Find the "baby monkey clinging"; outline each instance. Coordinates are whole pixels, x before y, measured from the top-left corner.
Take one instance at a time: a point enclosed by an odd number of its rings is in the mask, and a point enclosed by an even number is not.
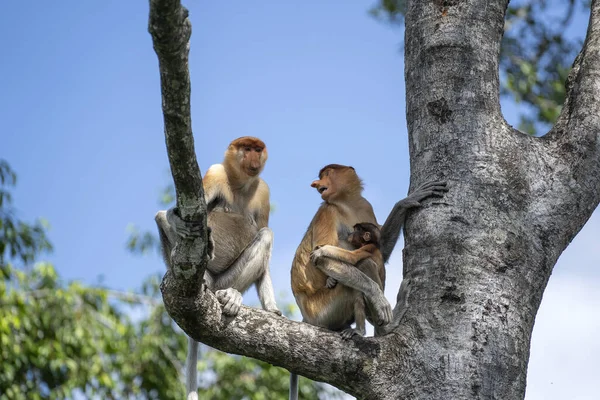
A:
[[[344,262],[353,265],[370,278],[384,291],[385,277],[385,269],[382,255],[380,249],[380,230],[374,223],[362,222],[354,225],[353,231],[349,236],[347,240],[353,246],[355,250],[347,250],[339,247],[328,245],[316,247],[310,256],[326,257]],[[356,329],[349,328],[342,331],[341,334],[344,339],[349,339],[356,334],[363,336],[366,334],[365,320],[366,318],[366,305],[363,293],[355,289],[354,294],[354,314],[356,325]],[[327,288],[332,288],[336,286],[337,282],[333,277],[328,277],[326,284]]]

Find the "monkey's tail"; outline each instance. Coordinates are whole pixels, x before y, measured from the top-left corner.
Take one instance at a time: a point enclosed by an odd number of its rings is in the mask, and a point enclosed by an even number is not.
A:
[[[197,380],[197,369],[198,349],[199,345],[196,341],[189,337],[188,338],[188,350],[186,362],[186,384],[187,400],[198,400],[198,396],[197,391],[198,387]]]
[[[291,373],[290,376],[289,396],[289,400],[298,400],[298,375],[294,373]]]

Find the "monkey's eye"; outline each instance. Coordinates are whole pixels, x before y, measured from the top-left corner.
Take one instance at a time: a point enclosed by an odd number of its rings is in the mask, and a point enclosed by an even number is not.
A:
[[[250,147],[246,147],[243,149],[247,152],[250,152],[251,150],[251,148]]]
[[[256,150],[255,151],[259,153],[262,152],[263,149],[259,147],[258,147],[254,149]]]

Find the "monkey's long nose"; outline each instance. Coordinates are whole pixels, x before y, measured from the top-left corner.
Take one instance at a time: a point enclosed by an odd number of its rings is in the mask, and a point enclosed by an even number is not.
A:
[[[314,188],[316,188],[318,186],[318,182],[320,181],[316,180],[312,182],[310,186]]]

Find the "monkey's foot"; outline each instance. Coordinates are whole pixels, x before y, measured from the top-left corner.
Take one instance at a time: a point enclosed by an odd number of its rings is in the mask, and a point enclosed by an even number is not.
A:
[[[233,316],[237,315],[240,309],[242,302],[242,296],[240,292],[232,288],[221,290],[216,290],[215,294],[218,300],[222,306],[223,313],[228,316]]]
[[[326,283],[326,287],[331,289],[335,287],[336,286],[338,282],[335,278],[331,277],[328,277]]]
[[[266,311],[274,313],[280,316],[282,316],[282,312],[275,306],[273,307],[271,307],[265,308]]]
[[[372,303],[373,311],[375,314],[375,320],[377,325],[381,326],[389,324],[393,318],[393,314],[392,309],[389,302],[382,293],[380,295],[372,299]]]
[[[348,328],[340,332],[342,339],[347,340],[351,339],[354,335],[363,336],[364,336],[361,332],[357,330],[352,328]]]

